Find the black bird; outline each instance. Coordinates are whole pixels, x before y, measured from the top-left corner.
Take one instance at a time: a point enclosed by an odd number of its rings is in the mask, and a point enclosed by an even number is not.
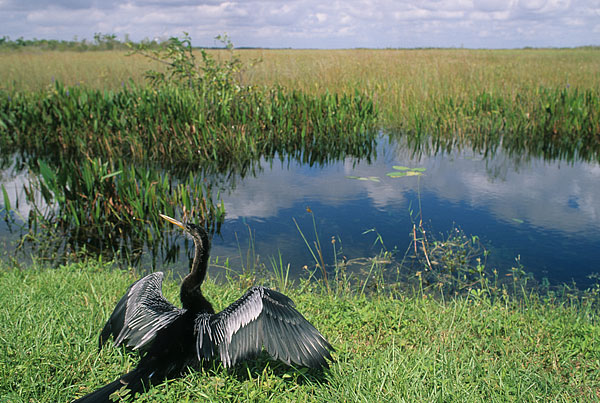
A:
[[[135,369],[96,391],[77,400],[79,402],[108,402],[111,394],[124,387],[132,394],[143,391],[152,385],[181,375],[189,367],[198,367],[205,361],[217,356],[225,367],[229,368],[240,362],[257,356],[264,348],[272,357],[289,365],[294,364],[314,368],[328,367],[328,360],[332,360],[330,353],[334,349],[325,339],[295,308],[291,299],[276,291],[258,286],[252,287],[239,299],[219,313],[215,313],[213,307],[203,295],[201,289],[207,270],[210,246],[208,235],[204,228],[191,223],[183,223],[161,213],[161,217],[186,231],[194,241],[195,253],[190,272],[182,281],[180,293],[182,308],[178,308],[165,299],[162,293],[163,272],[154,272],[133,283],[118,303],[99,336],[100,349],[113,335],[115,346],[124,345],[141,353],[141,359]]]

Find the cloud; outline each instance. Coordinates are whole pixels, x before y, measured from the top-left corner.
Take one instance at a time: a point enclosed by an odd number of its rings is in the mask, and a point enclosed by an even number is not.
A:
[[[511,223],[517,218],[546,231],[560,231],[574,234],[596,229],[600,226],[600,187],[595,185],[600,182],[600,165],[586,163],[567,165],[544,162],[534,158],[528,161],[517,161],[500,153],[492,160],[484,160],[478,155],[468,151],[454,153],[450,156],[429,156],[413,157],[406,148],[399,147],[393,150],[378,150],[379,158],[370,164],[363,163],[356,164],[349,158],[344,163],[325,167],[318,171],[305,169],[293,164],[291,169],[275,164],[272,169],[267,169],[256,178],[246,178],[230,193],[224,196],[227,218],[252,217],[259,219],[267,219],[295,206],[300,200],[312,200],[331,206],[339,206],[351,200],[358,200],[366,196],[372,206],[382,211],[393,211],[407,208],[407,202],[418,189],[442,201],[459,204],[488,211],[500,221]],[[402,165],[427,168],[425,176],[420,178],[389,178],[385,174],[393,170],[391,165]],[[375,177],[380,181],[363,181],[347,178],[348,176]],[[273,189],[286,189],[279,193]]]
[[[511,8],[513,2],[509,0],[473,0],[473,6],[475,10],[485,12],[492,12],[505,11]]]
[[[519,0],[518,3],[519,7],[523,9],[532,11],[539,10],[544,6],[546,5],[547,1],[548,0]]]
[[[133,41],[158,36],[175,36],[189,31],[195,45],[214,46],[214,35],[227,32],[237,46],[290,47],[393,47],[454,46],[479,47],[572,46],[600,43],[600,35],[597,30],[600,6],[598,1],[540,0],[432,0],[399,2],[391,0],[336,0],[329,2],[292,0],[284,2],[270,0],[228,1],[211,0],[199,2],[190,0],[131,0],[127,2],[88,0],[23,1],[3,0],[0,4],[0,34],[12,37],[70,39],[75,37],[92,39],[95,32],[114,33],[123,36],[127,33]]]

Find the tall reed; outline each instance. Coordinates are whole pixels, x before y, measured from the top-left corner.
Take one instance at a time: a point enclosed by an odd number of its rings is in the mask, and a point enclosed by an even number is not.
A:
[[[185,220],[199,221],[213,231],[218,230],[224,219],[225,210],[218,194],[213,194],[211,186],[201,177],[191,173],[186,177],[177,178],[162,170],[119,162],[105,161],[98,158],[76,162],[67,162],[56,169],[42,160],[38,161],[37,177],[25,188],[29,200],[36,208],[31,210],[28,222],[34,233],[38,227],[53,231],[58,244],[55,248],[64,247],[76,251],[83,247],[89,251],[111,255],[118,253],[134,260],[145,247],[155,250],[163,239],[164,222],[159,218],[158,212],[172,215],[183,214]],[[35,201],[34,194],[41,194],[43,206]]]
[[[524,155],[552,159],[600,161],[600,91],[566,87],[558,88],[539,87],[534,90],[517,94],[510,98],[491,92],[483,92],[474,97],[452,96],[445,96],[431,101],[435,113],[413,111],[407,123],[401,130],[414,149],[434,151],[449,151],[456,147],[470,146],[474,149],[486,155],[495,153],[500,147],[510,155]]]
[[[66,87],[57,82],[51,89],[32,93],[13,92],[0,98],[0,142],[3,152],[20,150],[40,156],[59,156],[61,160],[80,157],[127,158],[133,161],[151,161],[171,165],[201,163],[221,167],[235,165],[243,166],[263,156],[278,154],[294,156],[311,162],[347,154],[359,157],[367,154],[373,144],[376,114],[371,100],[359,94],[341,95],[330,93],[314,96],[299,91],[280,88],[262,89],[250,87],[245,91],[225,94],[215,91],[202,92],[173,86],[163,87],[159,90],[147,87],[125,86],[121,91],[100,91],[79,86]]]

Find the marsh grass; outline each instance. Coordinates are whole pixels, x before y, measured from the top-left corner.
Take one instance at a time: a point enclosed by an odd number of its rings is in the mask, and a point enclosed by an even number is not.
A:
[[[600,147],[597,140],[599,136],[600,51],[596,48],[570,49],[472,50],[458,49],[372,50],[237,50],[243,63],[258,59],[262,61],[240,72],[240,81],[246,85],[280,85],[310,94],[334,93],[339,94],[361,93],[373,99],[379,112],[379,125],[421,143],[430,142],[433,149],[448,149],[459,143],[490,153],[502,144],[512,153],[529,153],[547,158],[559,158],[597,160]],[[117,89],[130,78],[136,83],[142,83],[146,69],[162,69],[158,63],[133,56],[127,64],[123,51],[86,53],[44,52],[34,54],[26,52],[7,52],[0,60],[0,69],[9,78],[4,85],[5,89],[44,89],[53,77],[70,85],[82,82],[98,88]],[[98,81],[99,68],[110,68],[115,80]],[[226,60],[228,51],[210,50],[206,51],[218,60]],[[89,65],[94,59],[102,61],[93,68]],[[46,68],[59,74],[45,73]],[[64,64],[59,56],[70,62]],[[69,72],[59,73],[68,67]]]
[[[158,90],[147,87],[126,87],[116,92],[95,90],[82,87],[66,87],[58,82],[46,91],[27,93],[12,93],[0,100],[0,143],[5,153],[11,150],[62,160],[78,160],[83,157],[126,158],[134,162],[154,162],[176,167],[201,162],[206,166],[225,171],[235,168],[241,169],[263,156],[272,157],[277,153],[310,163],[314,163],[343,155],[367,156],[374,140],[374,122],[376,115],[372,102],[359,94],[346,96],[329,93],[313,96],[295,90],[250,88],[225,94],[217,89],[205,91],[175,87],[165,87]]]
[[[545,299],[534,293],[526,299],[509,296],[495,299],[474,292],[446,300],[432,298],[425,293],[376,293],[367,298],[358,292],[329,292],[318,283],[301,281],[300,285],[286,290],[300,309],[334,345],[336,362],[324,373],[290,368],[263,358],[228,372],[218,365],[202,371],[193,371],[183,377],[152,388],[140,401],[393,401],[593,401],[600,398],[600,330],[596,295],[590,294],[588,299]],[[21,269],[11,268],[0,262],[0,335],[0,400],[15,402],[44,401],[69,401],[111,381],[135,365],[136,356],[111,347],[97,353],[97,337],[99,330],[128,285],[140,276],[135,271],[111,271],[105,263],[89,262],[51,269],[37,265]],[[248,285],[245,277],[230,276],[217,282],[218,269],[214,268],[204,290],[219,309],[239,297]],[[164,293],[169,300],[177,302],[178,282],[170,277],[164,284]],[[261,278],[257,282],[276,286],[277,279]]]
[[[559,88],[598,89],[600,72],[600,52],[596,47],[570,49],[472,50],[463,49],[311,50],[280,50],[242,49],[236,51],[244,63],[258,58],[261,62],[244,71],[241,79],[245,84],[270,86],[276,84],[310,93],[318,93],[326,91],[340,93],[358,90],[373,97],[382,112],[383,121],[394,125],[407,120],[413,113],[422,114],[433,109],[431,103],[437,97],[451,96],[473,98],[482,93],[493,93],[509,99],[540,87]],[[6,78],[1,85],[6,89],[37,90],[45,88],[54,78],[70,86],[80,83],[103,89],[118,89],[130,78],[141,84],[144,80],[144,72],[149,69],[161,69],[160,63],[145,59],[138,54],[127,59],[124,51],[100,52],[23,52],[5,52],[0,60],[0,70]],[[225,59],[229,56],[226,50],[207,50],[218,59]],[[103,68],[111,74],[102,74]]]
[[[205,226],[212,232],[218,231],[224,220],[225,210],[218,191],[213,194],[210,184],[206,184],[203,177],[190,174],[184,177],[177,177],[150,166],[146,168],[125,163],[105,162],[98,158],[76,163],[66,163],[55,170],[43,161],[38,161],[38,173],[25,189],[29,200],[35,208],[28,218],[29,236],[27,240],[36,246],[42,239],[47,248],[37,248],[42,257],[60,260],[60,248],[68,255],[84,248],[88,253],[103,254],[109,257],[118,256],[131,263],[136,263],[144,249],[157,251],[161,243],[166,241],[163,236],[164,225],[157,212],[173,215],[182,214],[184,220],[189,220]],[[55,235],[54,248],[48,248],[48,238],[39,234],[38,228]],[[34,202],[36,193],[43,197],[40,202]]]
[[[34,51],[4,51],[0,59],[0,69],[6,78],[1,85],[4,90],[33,91],[43,90],[57,80],[68,86],[87,86],[91,88],[117,90],[125,85],[131,80],[140,85],[145,82],[144,71],[151,68],[164,69],[158,62],[151,62],[139,55],[127,57],[127,51],[77,52],[71,51],[58,52],[38,50]]]

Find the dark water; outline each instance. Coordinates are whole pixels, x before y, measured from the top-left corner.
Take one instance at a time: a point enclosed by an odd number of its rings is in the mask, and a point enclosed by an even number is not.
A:
[[[248,227],[253,231],[256,253],[264,257],[280,253],[296,269],[314,261],[294,222],[294,218],[310,243],[315,240],[312,217],[307,208],[313,212],[321,243],[326,254],[325,264],[333,264],[332,236],[341,239],[344,254],[349,258],[372,256],[381,249],[380,243],[373,246],[377,231],[388,249],[397,248],[403,252],[410,243],[413,220],[419,211],[431,232],[447,233],[456,225],[469,235],[478,235],[489,252],[487,266],[505,273],[520,262],[526,272],[531,272],[539,280],[546,278],[553,284],[575,282],[580,287],[587,287],[595,282],[587,276],[600,272],[600,165],[596,163],[547,161],[534,158],[518,160],[499,153],[487,159],[471,151],[458,151],[447,154],[415,156],[402,145],[381,141],[375,162],[354,164],[351,159],[324,167],[312,168],[295,164],[274,164],[257,177],[243,179],[234,190],[224,196],[227,218],[222,230],[222,238],[215,238],[213,249],[218,255],[236,255],[238,241],[243,247],[248,241]],[[386,176],[396,165],[425,168],[424,176],[393,178]],[[350,180],[349,176],[368,178],[372,180]]]
[[[213,256],[228,257],[233,267],[248,265],[247,256],[257,256],[268,266],[269,257],[281,254],[284,263],[290,263],[291,272],[300,273],[304,265],[314,266],[314,261],[294,221],[312,245],[315,240],[313,218],[323,247],[325,264],[334,264],[332,237],[336,239],[335,247],[348,259],[374,256],[382,247],[375,242],[379,233],[387,249],[405,251],[410,244],[413,221],[420,213],[426,226],[433,235],[446,233],[457,226],[468,235],[478,235],[489,253],[486,266],[505,274],[519,263],[538,280],[547,279],[553,284],[574,282],[583,289],[595,283],[589,276],[600,271],[600,164],[587,162],[544,161],[538,158],[514,158],[497,151],[491,158],[472,151],[454,151],[450,153],[424,153],[416,156],[403,143],[379,141],[376,158],[369,163],[350,159],[318,167],[311,167],[294,162],[263,163],[259,175],[234,179],[235,187],[228,185],[221,191],[227,214],[220,234],[213,238]],[[27,180],[27,175],[6,169],[2,174],[2,181],[12,199]],[[423,176],[393,178],[386,175],[397,165],[425,169]],[[0,242],[5,249],[15,237],[3,221],[0,225]],[[18,209],[22,217],[27,217],[28,205],[21,202]],[[186,270],[187,260],[176,263]]]

